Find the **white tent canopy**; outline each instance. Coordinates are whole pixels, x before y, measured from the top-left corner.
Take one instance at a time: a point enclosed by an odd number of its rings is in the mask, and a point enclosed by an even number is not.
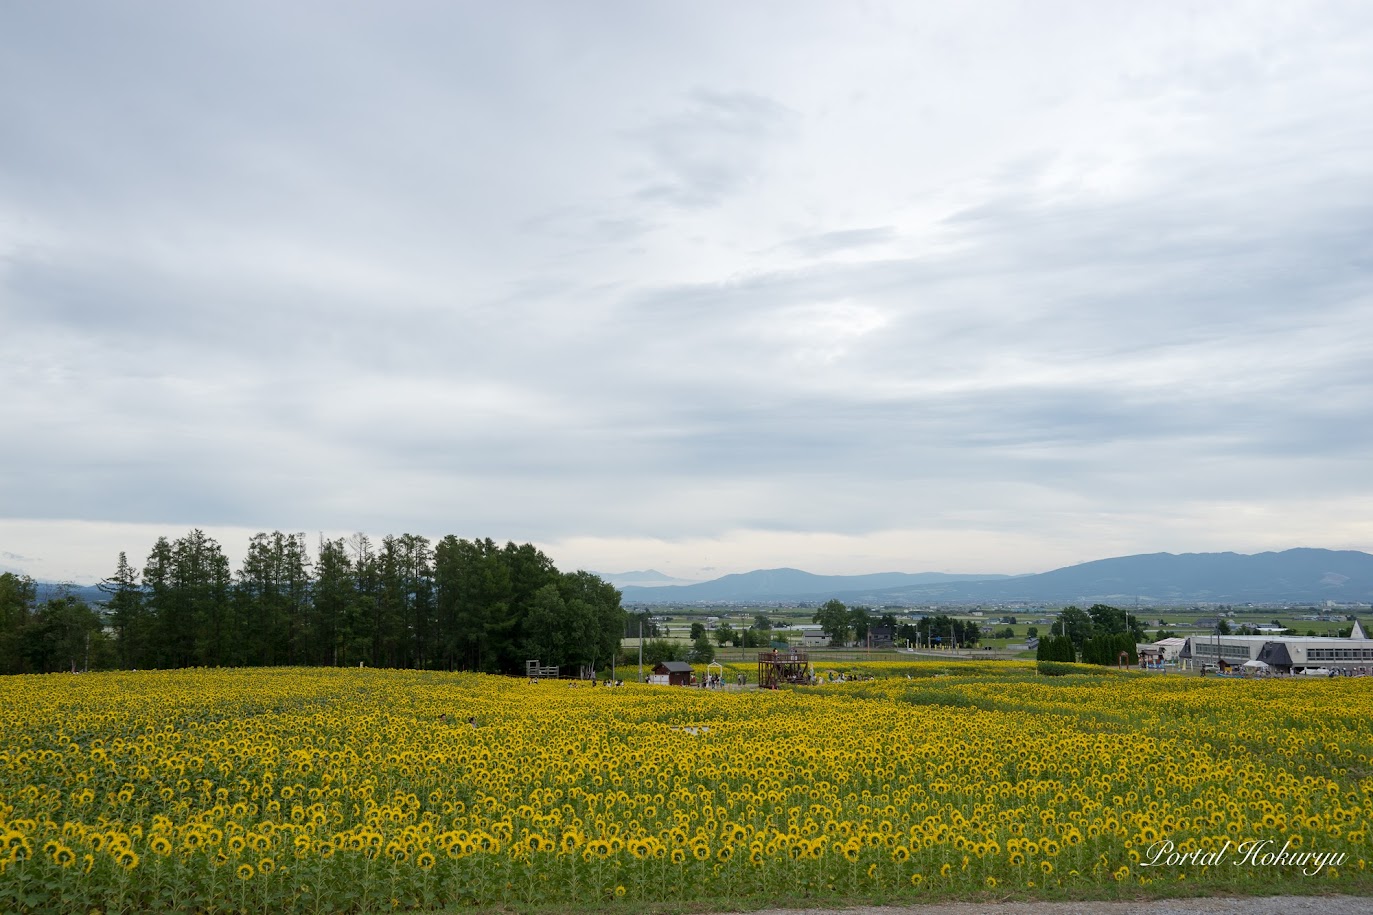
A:
[[[1243,667],[1253,669],[1264,669],[1269,668],[1270,665],[1263,661],[1259,660],[1251,660],[1244,662]]]

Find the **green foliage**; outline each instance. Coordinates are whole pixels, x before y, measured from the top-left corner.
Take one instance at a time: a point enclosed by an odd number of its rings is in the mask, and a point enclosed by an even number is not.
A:
[[[64,596],[47,601],[38,611],[22,633],[24,654],[31,670],[42,673],[87,670],[94,652],[97,668],[109,655],[103,636],[101,619],[83,600],[74,596]]]
[[[237,576],[233,599],[237,636],[227,645],[222,632],[202,633],[202,653],[210,663],[244,663],[244,657],[258,657],[267,665],[306,663],[314,633],[309,631],[306,609],[309,604],[309,560],[303,534],[287,535],[279,531],[270,534],[258,533],[250,539],[248,550]]]
[[[36,597],[36,585],[32,579],[11,573],[2,573],[0,577],[0,673],[22,673],[29,669],[23,650],[24,634],[30,624]]]
[[[572,639],[568,654],[569,662],[595,669],[607,664],[618,648],[623,628],[624,611],[620,604],[620,592],[611,585],[589,572],[562,573],[558,578],[558,586],[568,609],[568,615],[564,620],[565,637]],[[534,547],[525,545],[530,551]]]
[[[1084,643],[1081,659],[1082,663],[1106,666],[1114,666],[1120,663],[1121,654],[1125,654],[1125,663],[1133,665],[1138,662],[1134,637],[1129,633],[1114,633],[1110,634],[1101,634],[1089,639]]]
[[[686,659],[694,664],[707,664],[715,659],[715,648],[704,635],[694,641]]]
[[[1062,610],[1051,628],[1051,633],[1056,636],[1065,636],[1069,638],[1074,646],[1079,650],[1088,638],[1094,634],[1094,628],[1092,620],[1088,613],[1075,606],[1068,606]]]
[[[981,638],[980,627],[976,622],[952,618],[945,614],[939,614],[933,617],[925,617],[918,621],[914,627],[902,627],[901,638],[912,638],[907,632],[908,628],[914,628],[914,641],[922,645],[947,644],[951,643],[961,646],[976,644]]]
[[[724,647],[727,643],[731,643],[737,646],[741,640],[740,636],[729,623],[721,622],[713,634],[716,642],[720,647]]]
[[[1109,633],[1127,633],[1136,641],[1145,641],[1145,634],[1139,617],[1119,608],[1102,604],[1095,604],[1087,610],[1096,634]]]
[[[854,634],[855,640],[861,643],[866,640],[870,626],[871,618],[871,608],[864,606],[857,606],[849,609],[849,622]]]
[[[1036,660],[1042,662],[1059,662],[1072,663],[1077,660],[1074,646],[1070,637],[1061,635],[1049,635],[1040,639],[1036,653]]]
[[[693,642],[706,636],[706,628],[704,624],[700,622],[692,622],[690,628],[689,637]]]
[[[243,639],[248,634],[247,625],[258,621],[237,619],[231,616],[232,580],[229,563],[218,543],[198,529],[173,542],[158,537],[143,572],[144,596],[149,615],[151,636],[148,654],[151,665],[164,668],[240,664],[246,649]]]
[[[1118,672],[1098,667],[1086,666],[1081,664],[1051,661],[1040,661],[1036,663],[1036,672],[1046,676],[1082,675],[1097,676],[1108,676],[1112,675],[1121,676]]]
[[[118,664],[127,669],[151,666],[151,621],[145,605],[137,571],[131,567],[124,552],[119,552],[115,575],[100,582],[99,589],[107,595],[106,612],[114,633],[114,643]]]
[[[320,542],[316,561],[311,561],[303,534],[261,533],[252,537],[240,568],[235,574],[218,543],[197,529],[174,541],[162,536],[154,543],[140,575],[121,552],[114,575],[102,582],[107,620],[75,598],[62,597],[36,609],[34,582],[8,573],[0,575],[0,674],[104,666],[171,668],[193,666],[340,665],[523,672],[525,659],[534,658],[547,665],[593,668],[611,665],[627,623],[617,589],[588,572],[561,573],[535,546],[444,538],[433,547],[426,538],[408,534],[384,539],[378,551],[365,535]]]
[[[831,599],[819,608],[812,617],[812,622],[821,625],[824,632],[830,636],[832,645],[841,646],[849,643],[853,620],[847,607],[841,602],[836,599]]]
[[[662,636],[659,625],[652,618],[650,613],[646,610],[625,611],[625,627],[623,633],[623,638],[658,638]]]
[[[685,660],[685,652],[679,643],[674,642],[664,639],[653,639],[645,642],[643,646],[643,660],[646,667],[651,667],[663,661],[672,661]]]
[[[526,615],[525,624],[524,654],[529,658],[538,660],[544,665],[568,666],[570,661],[569,652],[569,639],[585,638],[585,634],[579,631],[584,620],[569,619],[569,610],[555,583],[549,583],[538,590],[533,597]]]
[[[315,571],[315,578],[310,609],[309,628],[312,634],[313,664],[343,665],[350,653],[349,638],[356,626],[355,618],[357,594],[355,586],[354,570],[345,539],[320,541]]]
[[[497,546],[492,540],[470,541],[448,536],[435,549],[435,567],[439,654],[434,667],[521,672],[526,659],[536,659],[546,665],[595,668],[609,665],[629,624],[617,589],[588,572],[559,573],[549,558],[530,544]],[[646,638],[656,630],[646,623]]]

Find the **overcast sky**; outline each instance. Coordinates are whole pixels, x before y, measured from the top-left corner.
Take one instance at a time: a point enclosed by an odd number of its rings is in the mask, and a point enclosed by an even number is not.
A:
[[[0,14],[0,568],[84,582],[110,574],[121,549],[140,565],[156,537],[205,528],[237,559],[255,530],[452,534],[539,543],[560,567],[614,572],[651,567],[688,579],[785,564],[827,574],[884,571],[1031,572],[1124,553],[1373,546],[1373,3],[949,3],[237,2],[4,3]]]

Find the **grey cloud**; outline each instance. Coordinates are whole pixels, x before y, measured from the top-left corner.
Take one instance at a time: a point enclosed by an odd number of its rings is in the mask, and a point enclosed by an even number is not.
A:
[[[721,92],[698,89],[690,94],[688,109],[640,129],[636,135],[646,147],[662,178],[640,188],[634,194],[643,201],[664,202],[684,209],[714,206],[744,188],[760,175],[768,145],[787,136],[794,128],[799,116],[775,100],[746,92]]]
[[[791,240],[787,245],[807,257],[821,257],[843,251],[889,243],[896,239],[895,229],[890,226],[831,231],[802,237]]]
[[[612,211],[597,212],[593,207],[566,207],[528,218],[520,224],[519,229],[524,232],[572,240],[582,245],[630,242],[641,238],[657,227],[655,223],[639,217],[617,214]]]
[[[25,78],[0,95],[15,141],[0,150],[0,369],[0,427],[20,430],[0,456],[0,504],[15,515],[300,528],[432,529],[533,539],[580,535],[711,536],[733,528],[856,532],[939,525],[1073,534],[1064,519],[1130,512],[1158,520],[1193,502],[1279,505],[1292,498],[1366,499],[1373,394],[1371,130],[1349,114],[1368,93],[1361,69],[1344,95],[1292,90],[1304,110],[1226,109],[1255,75],[1222,60],[1177,109],[1197,140],[1153,150],[1133,133],[1099,155],[1123,176],[1098,188],[1073,173],[1082,136],[980,134],[1012,113],[985,99],[942,139],[975,164],[918,161],[854,175],[842,170],[864,122],[820,119],[860,82],[880,101],[883,78],[921,95],[916,77],[882,68],[813,81],[717,27],[693,32],[686,66],[653,60],[685,52],[646,45],[642,74],[595,50],[639,47],[634,16],[584,22],[547,6],[559,25],[540,39],[500,10],[442,14],[429,35],[409,19],[343,9],[326,21],[283,8],[279,35],[227,7],[139,23],[101,7],[65,31],[33,7],[6,10],[5,20],[46,20],[7,33],[8,71]],[[924,144],[892,118],[890,149]],[[758,207],[723,220],[724,205],[756,192]],[[1132,99],[1165,107],[1174,85]],[[265,66],[243,67],[242,50],[260,49]],[[1059,87],[1097,86],[1087,71]],[[739,91],[679,90],[706,83]]]

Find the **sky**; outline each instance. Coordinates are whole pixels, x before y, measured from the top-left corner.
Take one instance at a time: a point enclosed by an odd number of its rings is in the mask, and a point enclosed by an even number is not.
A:
[[[0,569],[86,584],[112,573],[120,550],[139,566],[156,538],[204,529],[237,561],[254,531],[481,536],[537,544],[561,567],[613,572],[651,568],[686,580],[783,565],[829,574],[893,571],[1024,573],[1130,553],[1373,547],[1373,6],[1367,3],[903,2],[81,2],[0,4]]]

